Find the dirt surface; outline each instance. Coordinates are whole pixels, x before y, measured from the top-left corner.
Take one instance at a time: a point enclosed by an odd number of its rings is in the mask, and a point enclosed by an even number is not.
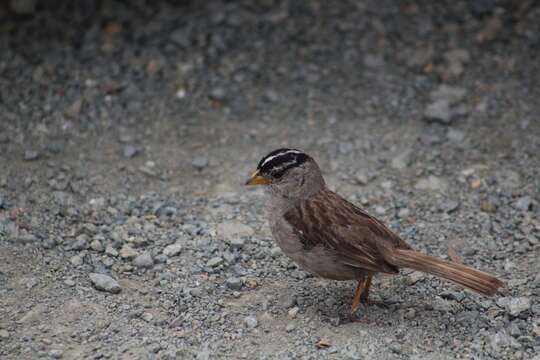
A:
[[[537,359],[540,348],[540,61],[540,8],[532,1],[308,1],[232,1],[150,1],[50,2],[25,11],[0,9],[0,359],[60,358],[65,359],[240,359]],[[360,322],[350,322],[348,311],[355,283],[320,280],[297,268],[273,243],[265,219],[265,197],[263,191],[243,188],[243,182],[262,156],[281,146],[301,148],[318,161],[331,188],[384,221],[415,248],[434,255],[454,258],[499,276],[508,286],[494,298],[482,298],[431,277],[406,270],[399,276],[376,278],[371,295],[377,303],[360,307]]]

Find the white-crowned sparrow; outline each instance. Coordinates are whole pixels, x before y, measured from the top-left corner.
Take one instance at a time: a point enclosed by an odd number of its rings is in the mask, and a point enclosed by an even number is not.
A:
[[[444,278],[483,295],[492,296],[502,284],[500,280],[489,274],[461,264],[426,255],[416,251],[379,221],[327,188],[319,167],[311,157],[299,150],[282,148],[274,151],[263,157],[258,166],[246,185],[266,185],[269,195],[268,212],[270,227],[274,238],[284,253],[306,270],[321,277],[337,280],[359,280],[353,300],[351,314],[355,313],[361,300],[367,301],[373,274],[378,272],[396,274],[401,267],[409,268]]]

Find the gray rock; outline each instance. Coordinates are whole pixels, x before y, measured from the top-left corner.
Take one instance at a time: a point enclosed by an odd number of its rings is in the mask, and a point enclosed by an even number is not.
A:
[[[194,167],[199,170],[201,170],[207,167],[209,162],[207,157],[202,156],[197,156],[193,158],[191,163],[193,167]]]
[[[248,316],[244,318],[244,322],[247,327],[247,328],[252,329],[257,327],[258,325],[258,320],[253,316]]]
[[[90,280],[96,289],[99,290],[112,293],[117,293],[121,292],[121,288],[117,281],[111,277],[107,275],[94,273],[90,273],[89,276]]]
[[[179,243],[174,243],[176,244],[172,244],[165,247],[163,251],[163,254],[169,257],[175,256],[179,254],[180,253],[182,249],[182,245]]]
[[[227,279],[226,283],[228,288],[229,288],[232,290],[241,290],[243,282],[241,281],[243,280],[237,277],[231,277]]]
[[[511,298],[506,301],[505,306],[507,310],[510,315],[515,317],[522,313],[523,312],[529,310],[531,307],[531,302],[529,298],[525,297],[513,297],[515,298]]]
[[[126,158],[132,158],[136,156],[139,152],[138,148],[136,146],[132,145],[125,145],[123,149],[123,156]]]
[[[90,243],[90,248],[95,251],[99,252],[103,252],[104,250],[103,244],[99,240],[95,239]]]
[[[505,348],[512,347],[519,348],[519,343],[512,337],[508,335],[505,331],[500,331],[495,334],[489,336],[489,341],[490,345],[494,352],[499,353]]]
[[[249,226],[237,221],[232,221],[230,222],[221,223],[217,225],[217,231],[218,235],[227,241],[231,242],[233,240],[237,238],[244,237],[248,237],[254,235],[254,230]]]
[[[403,170],[407,168],[409,166],[410,162],[410,151],[403,151],[398,155],[391,159],[391,167],[397,170]]]
[[[222,87],[218,87],[220,86],[212,88],[209,95],[211,99],[219,101],[222,101],[226,100],[227,94],[226,90]]]
[[[459,206],[459,202],[452,200],[444,200],[443,202],[439,204],[439,208],[442,212],[451,213],[457,210]]]
[[[70,248],[73,250],[83,250],[88,248],[88,237],[86,234],[82,234],[78,236],[77,237],[73,243]]]
[[[457,103],[461,101],[465,98],[467,94],[467,90],[463,88],[455,87],[443,84],[436,89],[430,93],[430,97],[433,101],[442,100],[446,100],[449,104],[453,104]]]
[[[207,262],[207,266],[212,267],[216,267],[222,264],[223,262],[223,258],[218,256],[212,258]]]
[[[287,332],[291,332],[295,330],[296,329],[296,325],[292,322],[291,322],[287,324],[285,329],[286,331]]]
[[[40,155],[39,152],[32,150],[26,150],[24,154],[24,160],[27,161],[33,161],[39,159]]]
[[[62,358],[63,354],[63,351],[58,349],[54,349],[49,351],[49,356],[54,359],[58,359]]]
[[[124,258],[125,259],[132,259],[136,258],[139,254],[129,245],[125,244],[120,250],[120,257]]]
[[[533,203],[533,199],[529,196],[522,196],[516,200],[515,205],[516,208],[523,211],[527,211],[531,210]]]
[[[438,100],[433,102],[427,106],[424,112],[424,118],[428,120],[433,121],[439,122],[445,124],[450,124],[452,120],[453,116],[453,112],[451,110],[449,101],[443,100]]]
[[[416,185],[415,183],[415,188],[419,190],[434,191],[441,191],[441,192],[446,190],[448,186],[446,181],[445,180],[435,176],[431,175],[426,178],[423,178],[417,181]]]
[[[144,252],[138,256],[133,260],[133,264],[137,267],[142,268],[150,268],[154,265],[154,261],[152,257],[149,252]]]
[[[231,247],[235,249],[240,249],[244,247],[245,243],[245,239],[241,238],[233,238],[230,242]]]
[[[449,129],[449,130],[447,133],[447,138],[451,141],[456,143],[460,143],[464,140],[465,136],[465,135],[462,131],[454,129]]]
[[[4,329],[0,329],[0,339],[8,339],[10,335],[8,331]]]
[[[117,250],[110,244],[105,248],[105,253],[110,256],[115,257],[117,257],[119,254]]]

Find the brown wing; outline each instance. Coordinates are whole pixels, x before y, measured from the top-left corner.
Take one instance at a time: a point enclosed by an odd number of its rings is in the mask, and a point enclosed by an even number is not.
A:
[[[397,273],[397,268],[385,261],[383,254],[385,250],[390,247],[409,249],[408,245],[379,221],[331,191],[325,189],[309,199],[301,202],[285,214],[285,219],[293,228],[301,240],[305,249],[309,250],[317,246],[323,246],[338,253],[339,260],[348,265],[370,271],[378,272]]]

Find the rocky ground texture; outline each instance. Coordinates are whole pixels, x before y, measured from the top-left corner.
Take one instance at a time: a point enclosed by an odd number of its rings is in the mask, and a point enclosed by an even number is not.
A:
[[[540,344],[540,7],[533,1],[296,1],[61,1],[19,1],[14,9],[4,2],[0,5],[0,359],[117,359],[539,359]],[[332,188],[381,219],[418,250],[461,261],[498,275],[508,286],[495,298],[482,298],[431,277],[405,270],[400,277],[379,276],[371,290],[377,304],[360,307],[360,322],[349,322],[348,311],[355,283],[320,280],[297,268],[273,243],[265,219],[265,197],[261,190],[245,189],[242,183],[264,153],[281,146],[302,148],[318,160]]]

